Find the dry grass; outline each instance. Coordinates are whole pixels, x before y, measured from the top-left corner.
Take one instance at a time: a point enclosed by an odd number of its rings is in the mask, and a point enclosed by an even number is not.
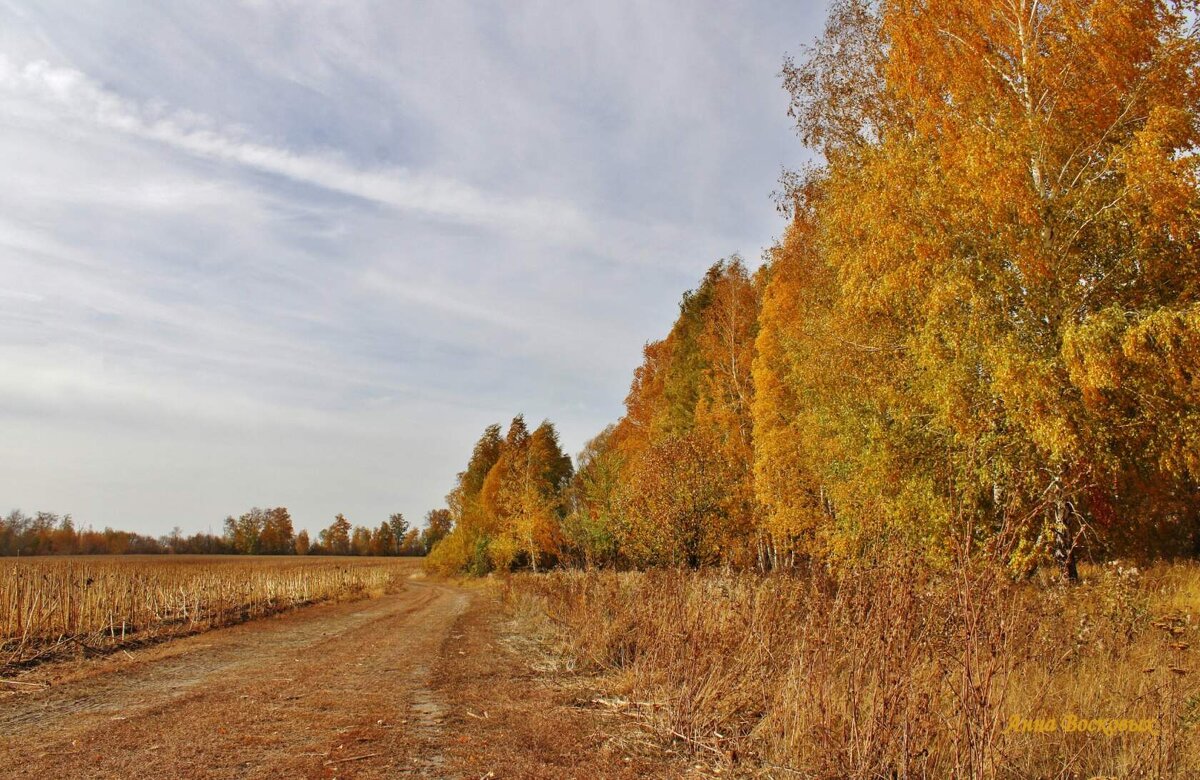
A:
[[[69,653],[102,651],[233,623],[324,600],[353,598],[387,589],[408,566],[396,558],[323,558],[211,556],[117,557],[0,559],[0,671]]]
[[[1083,585],[1067,588],[1037,582],[1017,583],[987,567],[940,574],[905,564],[888,564],[835,581],[821,574],[758,576],[715,572],[567,573],[512,578],[504,590],[510,604],[547,615],[565,655],[603,674],[603,683],[659,737],[687,744],[716,770],[781,777],[842,778],[1200,778],[1197,618],[1200,611],[1200,565],[1165,565],[1143,573],[1113,565],[1089,571]],[[1064,732],[1064,717],[1108,721],[1109,731]],[[1055,730],[1032,733],[1010,730],[1016,716]],[[1122,732],[1120,720],[1149,721],[1155,733]]]

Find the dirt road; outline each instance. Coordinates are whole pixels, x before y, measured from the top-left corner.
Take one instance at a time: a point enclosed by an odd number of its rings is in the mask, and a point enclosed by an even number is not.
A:
[[[149,778],[374,777],[676,777],[679,773],[614,739],[603,714],[580,704],[579,696],[546,683],[500,637],[501,620],[489,598],[447,585],[410,581],[401,592],[370,600],[318,606],[76,666],[51,668],[24,679],[52,682],[44,691],[28,686],[0,698],[0,766],[5,777]]]

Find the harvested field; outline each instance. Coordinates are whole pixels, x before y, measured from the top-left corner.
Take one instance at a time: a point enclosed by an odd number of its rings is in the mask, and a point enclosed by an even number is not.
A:
[[[409,560],[394,558],[174,556],[114,557],[0,558],[0,625],[3,629],[0,669],[9,669],[64,655],[95,653],[204,630],[323,601],[352,599],[386,591],[413,568]]]

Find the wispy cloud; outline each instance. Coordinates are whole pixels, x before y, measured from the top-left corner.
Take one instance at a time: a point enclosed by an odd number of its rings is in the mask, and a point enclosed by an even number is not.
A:
[[[160,533],[175,524],[194,530],[255,504],[287,504],[302,525],[314,528],[339,511],[364,524],[401,510],[413,518],[440,502],[481,428],[518,412],[558,422],[567,449],[575,449],[617,415],[643,342],[661,335],[676,315],[678,295],[713,261],[738,249],[753,258],[781,227],[766,197],[794,145],[775,76],[781,56],[821,21],[815,5],[763,0],[733,6],[712,0],[617,0],[591,5],[541,0],[487,6],[469,0],[304,2],[108,0],[0,0],[0,429],[0,501],[73,513],[82,521]]]
[[[16,66],[0,54],[0,88],[12,95],[61,111],[67,120],[80,121],[166,145],[185,153],[242,166],[405,211],[421,213],[431,217],[552,240],[580,241],[594,233],[584,218],[570,205],[536,198],[511,199],[494,196],[457,180],[399,170],[364,170],[348,164],[332,153],[321,155],[300,155],[283,148],[249,140],[232,128],[217,127],[209,117],[184,110],[174,110],[163,104],[144,106],[114,94],[78,70],[54,66],[42,60]]]
[[[373,294],[381,294],[400,301],[439,310],[462,317],[511,330],[521,330],[527,328],[527,322],[493,304],[484,303],[466,298],[460,289],[453,294],[437,288],[394,278],[376,269],[369,269],[361,275],[361,283],[364,289]]]

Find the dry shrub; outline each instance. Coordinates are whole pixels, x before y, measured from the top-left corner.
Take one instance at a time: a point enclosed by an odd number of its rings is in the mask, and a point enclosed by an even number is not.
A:
[[[1195,643],[1200,566],[1163,566],[1144,575],[1115,565],[1089,571],[1084,584],[1069,588],[1041,582],[1015,582],[1000,570],[979,564],[938,572],[909,560],[863,567],[836,580],[819,571],[761,576],[720,571],[566,572],[513,578],[510,599],[540,604],[566,654],[605,674],[605,682],[637,708],[646,725],[663,738],[681,741],[723,767],[818,778],[953,778],[1193,777],[1200,762],[1195,736],[1200,710]],[[1063,731],[1070,719],[1151,720],[1156,733]],[[1029,732],[1013,718],[1055,725],[1054,731]]]

